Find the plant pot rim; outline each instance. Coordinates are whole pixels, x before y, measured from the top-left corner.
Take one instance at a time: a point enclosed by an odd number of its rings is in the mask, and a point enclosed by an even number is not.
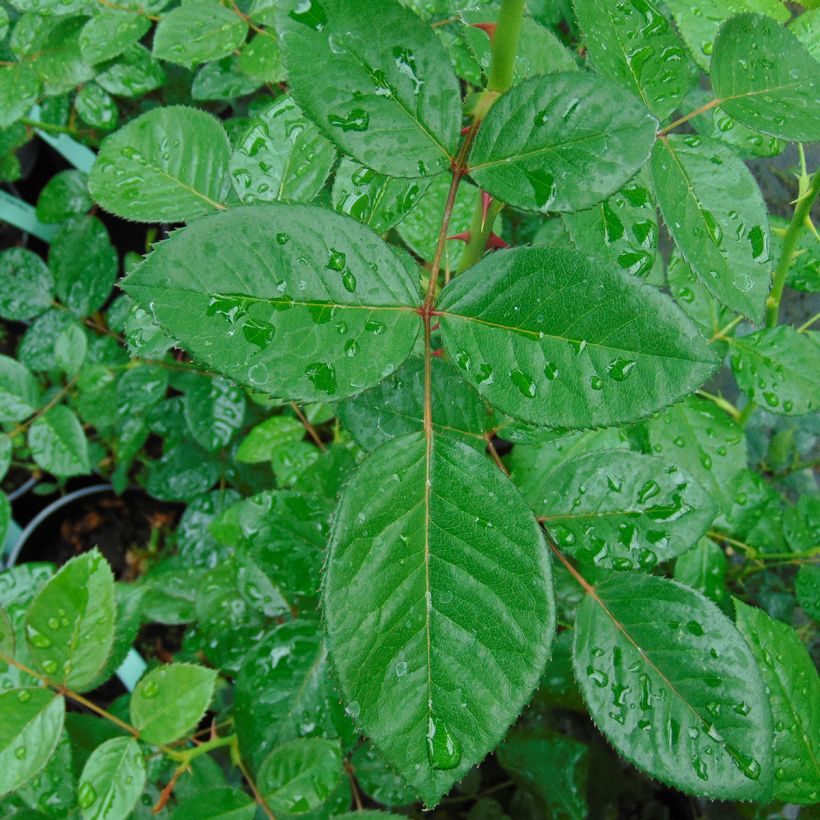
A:
[[[13,502],[15,501],[24,495],[29,491],[38,483],[38,478],[32,475],[30,476],[15,489],[7,493],[8,502]]]

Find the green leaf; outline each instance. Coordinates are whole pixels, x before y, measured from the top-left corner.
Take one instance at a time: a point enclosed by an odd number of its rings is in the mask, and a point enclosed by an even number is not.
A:
[[[738,628],[746,640],[759,666],[771,706],[775,729],[772,750],[775,776],[773,798],[790,803],[815,804],[820,796],[820,686],[817,672],[805,646],[791,627],[768,616],[764,611],[735,600]]]
[[[564,464],[545,481],[545,492],[534,509],[556,543],[579,559],[609,568],[647,570],[685,551],[706,532],[717,514],[717,507],[702,486],[687,473],[664,460],[623,450],[592,453]]]
[[[86,18],[78,17],[62,18],[52,27],[43,41],[34,65],[43,84],[43,89],[46,96],[54,96],[70,92],[77,86],[93,78],[95,70],[83,61],[80,49],[80,36]]]
[[[656,261],[658,238],[657,209],[647,186],[639,176],[632,180],[618,192],[590,209],[563,215],[563,221],[572,242],[579,250],[609,260],[629,273],[646,278],[650,274]]]
[[[350,218],[308,206],[271,204],[233,208],[227,213],[201,219],[160,245],[124,283],[124,288],[135,301],[152,311],[159,324],[203,363],[239,382],[281,398],[303,401],[339,399],[368,388],[397,368],[410,352],[421,325],[414,306],[421,298],[400,260],[380,238]]]
[[[27,116],[36,101],[41,89],[41,84],[34,67],[30,62],[20,62],[0,66],[0,128],[6,129],[22,117]]]
[[[343,0],[324,0],[307,5],[300,0],[286,0],[281,4],[277,26],[293,95],[303,110],[342,151],[378,173],[394,176],[415,177],[437,174],[449,167],[456,148],[461,121],[461,96],[456,78],[444,48],[430,27],[394,0],[364,0],[354,3]],[[316,66],[322,66],[323,82],[316,82]]]
[[[287,78],[287,73],[282,62],[281,52],[275,35],[270,31],[264,29],[257,33],[243,49],[238,59],[238,67],[240,71],[260,82],[275,83],[284,82]]]
[[[635,3],[614,3],[609,0],[576,0],[574,6],[578,22],[586,37],[586,43],[592,63],[599,72],[609,77],[637,95],[648,109],[660,119],[666,118],[676,110],[691,84],[692,76],[683,43],[662,13],[650,0],[641,0]]]
[[[423,429],[424,409],[424,360],[413,356],[394,374],[373,388],[341,404],[337,411],[338,417],[364,449],[372,451],[388,440]],[[433,430],[444,432],[474,447],[482,449],[486,446],[485,432],[491,428],[493,420],[482,400],[472,387],[464,381],[452,366],[438,358],[431,360],[432,389],[431,394]]]
[[[239,70],[239,58],[233,54],[218,60],[204,65],[197,73],[191,86],[191,95],[194,100],[229,100],[252,93],[259,87],[260,82],[248,77]]]
[[[223,787],[199,791],[179,801],[171,816],[171,820],[252,820],[256,816],[257,804],[250,795],[239,789]]]
[[[820,393],[820,335],[812,332],[799,332],[788,326],[782,325],[778,327],[764,329],[746,336],[730,338],[732,368],[740,388],[746,391],[750,398],[774,414],[801,415],[813,412],[816,405],[816,398]]]
[[[144,591],[140,607],[144,620],[148,622],[172,625],[184,624],[195,620],[196,616],[194,602],[197,586],[205,572],[201,566],[194,567],[183,565],[176,555],[162,560],[153,566],[143,577],[141,585]]]
[[[814,620],[820,621],[820,566],[807,564],[801,566],[796,577],[795,590],[798,602],[803,610]]]
[[[210,524],[218,515],[238,502],[241,498],[235,490],[226,489],[211,492],[196,498],[187,506],[180,519],[176,532],[176,541],[180,559],[188,567],[214,567],[222,559],[226,557],[226,551],[220,545],[210,531]]]
[[[113,95],[127,97],[137,97],[161,87],[166,81],[167,77],[160,64],[153,60],[149,51],[139,44],[135,44],[128,49],[112,64],[95,77],[96,82],[106,91]]]
[[[230,9],[216,3],[193,2],[184,4],[163,15],[156,28],[153,41],[153,57],[186,66],[212,61],[230,54],[244,42],[248,29],[242,19]]]
[[[407,786],[402,778],[389,767],[377,750],[368,744],[361,744],[349,759],[355,773],[357,783],[365,794],[376,802],[388,807],[410,805],[416,803],[417,799],[415,791]]]
[[[173,663],[150,670],[140,681],[131,696],[130,711],[132,725],[140,732],[140,736],[145,742],[158,745],[170,743],[184,736],[196,726],[205,714],[211,701],[216,680],[216,671],[200,666],[183,663]]]
[[[770,17],[757,14],[744,14],[731,19],[722,27],[716,40],[712,69],[712,85],[721,105],[726,113],[753,129],[785,139],[799,141],[820,141],[820,65],[792,33]]]
[[[151,20],[147,15],[116,8],[103,7],[98,9],[96,14],[85,23],[79,37],[80,49],[83,60],[90,65],[110,60],[118,56],[130,46],[139,41],[151,26]]]
[[[83,769],[77,793],[77,800],[84,820],[101,820],[108,817],[126,817],[130,815],[143,791],[146,779],[146,764],[138,743],[133,737],[117,737],[107,741],[94,750]]]
[[[72,216],[84,213],[90,209],[93,203],[87,191],[87,175],[77,170],[66,170],[58,173],[53,176],[39,194],[36,211],[37,217],[41,222],[48,224],[61,222]]]
[[[227,136],[220,122],[209,114],[182,106],[172,106],[152,110],[138,117],[104,140],[89,178],[89,191],[104,208],[121,217],[147,222],[182,221],[222,208],[228,193],[228,164],[230,148]]]
[[[321,806],[338,786],[343,775],[341,752],[338,743],[322,738],[307,738],[294,740],[275,749],[261,765],[257,779],[257,787],[273,811],[278,814],[296,815],[305,814]]]
[[[395,178],[379,174],[345,157],[335,174],[332,192],[333,207],[338,211],[349,214],[378,233],[383,233],[401,221],[412,209],[427,188],[428,180]]]
[[[652,453],[656,454],[684,469],[705,488],[723,511],[729,510],[733,504],[735,491],[742,472],[746,466],[746,441],[741,428],[723,411],[707,400],[691,397],[684,402],[668,409],[659,417],[649,422],[648,433]]]
[[[68,311],[55,308],[45,312],[32,322],[27,329],[18,347],[18,357],[21,363],[32,370],[40,372],[50,370],[56,366],[55,349],[56,340],[69,326],[78,325],[76,318]]]
[[[719,799],[768,801],[772,777],[772,725],[768,699],[754,657],[729,619],[710,601],[694,591],[666,579],[641,574],[615,573],[601,575],[579,608],[575,627],[574,670],[592,717],[621,755],[655,778],[687,792]]]
[[[114,579],[109,565],[96,548],[67,562],[60,570],[40,591],[26,614],[26,634],[30,659],[50,680],[78,691],[85,691],[106,664],[113,644],[115,623]]]
[[[0,355],[0,422],[13,422],[22,420],[33,414],[40,404],[41,398],[41,390],[35,378],[24,365],[7,356]]]
[[[445,348],[490,403],[517,419],[548,426],[587,427],[635,420],[681,398],[706,380],[715,368],[714,354],[692,324],[666,296],[636,278],[574,252],[556,248],[521,248],[492,254],[447,285],[437,305]]]
[[[185,441],[171,447],[165,452],[160,460],[152,464],[146,484],[146,490],[154,497],[165,500],[186,501],[209,490],[218,478],[223,468],[216,456],[212,456],[192,442]]]
[[[9,524],[11,520],[11,506],[7,496],[1,489],[0,491],[0,544],[5,544]],[[2,463],[0,463],[0,479],[5,472],[2,468]],[[2,454],[0,454],[0,462],[2,462]]]
[[[16,321],[29,320],[42,313],[51,306],[54,290],[53,276],[41,257],[27,249],[15,247],[0,252],[0,317]]]
[[[242,752],[255,766],[259,766],[272,749],[294,739],[308,735],[335,736],[341,732],[350,736],[349,719],[345,717],[332,681],[320,623],[316,619],[302,618],[275,626],[262,638],[245,658],[236,679],[234,709],[235,726]]]
[[[336,159],[336,149],[321,134],[315,125],[306,118],[289,96],[283,96],[262,110],[252,121],[244,135],[237,143],[230,160],[230,173],[234,189],[242,202],[246,204],[284,200],[296,202],[309,202],[320,192]]]
[[[709,538],[702,538],[697,544],[677,558],[674,567],[674,578],[701,593],[719,605],[722,609],[726,609],[729,599],[726,583],[726,577],[728,569],[728,561],[722,548]]]
[[[820,8],[816,7],[804,11],[789,21],[788,27],[803,44],[814,59],[820,58]]]
[[[119,113],[116,104],[110,95],[100,86],[92,82],[82,86],[75,98],[75,110],[82,121],[91,127],[103,131],[110,131],[118,125]]]
[[[762,316],[770,285],[769,234],[765,203],[755,180],[742,161],[723,145],[697,136],[669,135],[658,142],[652,156],[652,178],[654,191],[665,222],[684,258],[702,282],[722,304],[755,320]]]
[[[37,774],[46,764],[53,753],[61,735],[65,711],[64,700],[49,690],[41,688],[20,688],[0,693],[0,778],[0,796],[16,790]]]
[[[276,449],[281,446],[301,441],[305,434],[305,429],[301,422],[294,418],[283,416],[275,416],[255,426],[241,443],[235,455],[237,461],[251,463],[270,461]]]
[[[719,303],[685,261],[678,251],[674,249],[669,259],[666,272],[668,289],[679,306],[699,327],[706,338],[711,338],[725,327],[734,318],[734,314]]]
[[[72,312],[79,316],[87,316],[98,310],[108,299],[118,272],[118,259],[116,250],[111,243],[106,229],[102,222],[93,216],[79,216],[68,221],[53,238],[49,252],[49,265],[54,275],[57,295]]]
[[[43,469],[59,477],[87,474],[91,472],[87,441],[81,425],[75,414],[67,406],[57,405],[49,410],[32,424],[28,432],[28,443],[35,463]]]
[[[208,451],[215,452],[228,444],[241,427],[245,416],[246,402],[244,393],[231,382],[220,377],[210,378],[197,378],[185,394],[185,414],[188,425],[196,441]]]
[[[544,212],[581,210],[595,204],[621,188],[646,161],[655,138],[658,122],[634,96],[614,83],[594,74],[579,71],[532,78],[516,86],[495,102],[479,130],[469,157],[470,174],[477,184],[494,196],[516,207]]]
[[[583,743],[553,731],[543,730],[536,735],[522,729],[511,733],[498,749],[498,761],[516,781],[534,793],[545,816],[575,820],[584,820],[589,815],[586,798],[588,771],[588,749]]]
[[[781,22],[788,20],[790,13],[785,7],[782,0],[700,0],[696,4],[688,0],[667,0],[667,4],[695,61],[701,69],[708,72],[718,30],[723,22],[736,15],[746,12],[761,12]]]
[[[436,434],[428,444],[420,433],[390,440],[363,464],[345,488],[334,520],[323,594],[329,645],[350,715],[430,807],[497,743],[529,697],[548,656],[554,620],[551,574],[542,535],[511,482],[486,457],[445,434]]]

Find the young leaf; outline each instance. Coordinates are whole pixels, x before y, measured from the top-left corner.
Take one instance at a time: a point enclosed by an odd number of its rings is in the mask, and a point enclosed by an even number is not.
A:
[[[84,820],[103,820],[108,817],[126,817],[130,815],[143,791],[146,778],[146,767],[144,758],[137,741],[131,737],[117,737],[107,741],[95,749],[83,768],[77,793],[78,804]]]
[[[292,741],[276,748],[261,765],[257,780],[258,789],[274,812],[280,815],[298,815],[313,811],[327,801],[331,794],[338,786],[343,775],[341,751],[338,743],[322,738],[305,738]]]
[[[722,511],[730,510],[734,501],[735,491],[747,461],[746,442],[742,429],[723,411],[707,400],[691,397],[684,402],[669,408],[657,418],[649,421],[648,430],[651,452],[684,469],[696,479],[718,503]]]
[[[79,691],[84,691],[95,679],[106,663],[113,644],[115,625],[114,579],[110,567],[98,551],[94,549],[68,561],[37,595],[26,614],[26,634],[29,656],[33,664],[53,681]]]
[[[350,218],[308,206],[269,204],[234,208],[226,213],[200,219],[162,244],[125,280],[124,289],[140,304],[151,309],[160,325],[208,366],[240,382],[278,397],[304,401],[339,399],[368,388],[393,371],[409,354],[421,324],[413,306],[421,299],[399,258],[379,237]]]
[[[674,578],[701,593],[725,610],[730,596],[726,587],[726,576],[728,568],[728,561],[722,548],[709,538],[702,538],[695,546],[678,557],[674,566]]]
[[[181,738],[198,724],[210,704],[216,680],[216,671],[200,666],[184,663],[173,663],[152,669],[142,678],[131,696],[130,709],[131,722],[145,742],[153,744],[167,744]]]
[[[486,457],[445,434],[435,434],[429,442],[419,433],[391,440],[365,461],[343,492],[331,535],[324,594],[329,646],[347,703],[348,712],[429,806],[435,805],[443,794],[497,743],[532,692],[549,652],[554,620],[551,573],[541,533],[511,482]]]
[[[7,356],[0,355],[0,422],[12,422],[19,421],[33,414],[41,402],[41,390],[35,378],[24,365]]]
[[[575,627],[574,668],[592,717],[620,753],[652,777],[688,792],[718,799],[767,801],[772,779],[772,720],[768,700],[755,659],[731,622],[715,605],[699,594],[670,580],[643,574],[608,573],[586,590],[587,596],[579,608]]]
[[[49,410],[32,424],[28,432],[28,443],[35,463],[43,469],[59,477],[67,477],[91,473],[87,441],[81,425],[75,414],[67,406],[57,405]]]
[[[303,440],[305,433],[305,429],[301,422],[294,418],[283,416],[275,416],[255,426],[241,443],[235,454],[236,461],[254,463],[270,461],[278,447],[285,446]]]
[[[284,82],[287,78],[287,72],[282,61],[281,51],[275,34],[269,30],[261,30],[244,47],[238,59],[238,68],[244,74],[260,82],[275,83]]]
[[[743,14],[729,20],[721,29],[716,39],[711,74],[713,88],[725,112],[750,128],[788,140],[807,141],[820,141],[820,65],[790,31],[768,16],[757,14]]]
[[[618,3],[611,0],[576,0],[574,6],[579,25],[583,30],[592,63],[599,72],[611,78],[640,97],[646,107],[661,120],[675,111],[691,84],[690,66],[682,42],[661,11],[649,0],[638,3]]]
[[[323,186],[336,158],[335,148],[321,134],[315,125],[306,118],[290,97],[283,96],[261,111],[252,121],[244,135],[237,143],[230,160],[230,173],[234,189],[242,202],[248,204],[281,200],[297,202],[308,202],[314,199]]]
[[[106,91],[113,95],[127,97],[138,97],[156,89],[165,84],[167,77],[159,63],[152,59],[150,52],[138,43],[128,49],[106,68],[95,77],[95,81]]]
[[[664,460],[623,450],[593,453],[566,463],[545,482],[545,492],[534,509],[558,545],[578,558],[607,568],[647,570],[685,551],[705,533],[717,514],[717,507],[702,486],[687,473]]]
[[[455,151],[461,120],[459,85],[444,48],[430,28],[395,0],[324,0],[307,5],[299,0],[281,2],[277,26],[293,95],[303,110],[342,150],[367,167],[390,176],[416,177],[436,174],[448,168]],[[316,66],[322,66],[323,82],[316,82]]]
[[[227,379],[215,378],[199,378],[186,390],[184,402],[186,420],[195,440],[208,451],[215,452],[228,444],[241,427],[245,416],[246,404],[244,392]]]
[[[153,41],[153,57],[186,66],[212,61],[230,54],[244,42],[248,29],[242,19],[230,9],[217,3],[203,2],[191,2],[174,9],[163,16],[156,28]]]
[[[387,440],[423,429],[424,407],[424,360],[413,356],[394,374],[373,388],[341,404],[337,411],[338,417],[363,448],[372,452]],[[433,427],[436,431],[445,432],[481,450],[486,446],[485,432],[491,428],[492,419],[480,397],[471,386],[464,381],[451,365],[435,357],[431,362],[432,389],[431,394]]]
[[[0,317],[16,321],[31,319],[41,314],[51,306],[54,289],[54,283],[52,274],[40,256],[29,250],[15,247],[3,251],[0,255]]]
[[[138,117],[104,140],[89,178],[89,189],[94,199],[107,210],[123,218],[146,222],[183,221],[222,208],[229,189],[228,168],[230,148],[227,136],[220,122],[209,114],[182,106],[168,106],[154,109]]]
[[[53,753],[61,735],[65,711],[64,699],[47,689],[34,687],[14,689],[0,693],[0,796],[21,787],[44,767]]]
[[[665,222],[684,258],[703,283],[723,305],[756,321],[762,316],[770,284],[769,253],[769,231],[765,204],[756,182],[742,161],[723,145],[697,136],[672,135],[659,140],[654,149],[651,163],[653,188]]]
[[[681,398],[706,380],[715,368],[714,355],[698,331],[668,297],[638,279],[574,252],[556,248],[521,248],[492,254],[445,287],[437,306],[445,348],[474,381],[479,392],[495,406],[514,417],[540,425],[586,427],[635,420]]]
[[[469,157],[470,174],[477,184],[497,198],[516,207],[544,212],[580,210],[591,206],[618,190],[639,170],[649,155],[658,125],[657,121],[634,96],[614,83],[591,73],[569,72],[532,78],[516,86],[495,102],[479,130]]]
[[[817,672],[805,646],[791,627],[769,617],[763,610],[749,606],[735,599],[738,628],[746,640],[758,663],[770,700],[775,730],[772,751],[775,776],[773,798],[791,803],[815,804],[820,796],[820,685]]]
[[[749,335],[730,339],[732,369],[739,385],[752,399],[772,413],[791,415],[801,415],[811,413],[816,407],[817,397],[820,393],[820,335],[812,332],[800,333],[788,326],[782,325],[775,328],[768,328]]]

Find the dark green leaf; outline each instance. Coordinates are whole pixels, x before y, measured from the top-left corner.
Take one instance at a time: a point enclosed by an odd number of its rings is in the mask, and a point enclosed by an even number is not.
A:
[[[709,538],[702,538],[695,546],[678,557],[674,566],[674,578],[701,593],[726,610],[729,599],[728,591],[726,587],[726,576],[728,568],[728,563],[724,550]]]
[[[305,112],[344,152],[366,166],[386,175],[414,177],[436,174],[448,168],[455,151],[461,120],[460,90],[445,50],[431,29],[395,0],[363,0],[353,3],[342,0],[324,0],[307,5],[301,0],[286,0],[281,5],[277,25],[295,99]],[[316,82],[316,66],[322,66],[323,82]]]
[[[127,97],[137,97],[159,88],[166,82],[166,74],[158,63],[153,60],[149,51],[139,44],[135,44],[128,49],[112,64],[95,77],[96,82],[106,91],[113,95]]]
[[[185,394],[185,414],[188,425],[195,440],[208,451],[216,451],[228,444],[241,427],[245,416],[246,403],[244,393],[231,382],[220,377],[212,378],[197,378]]]
[[[155,30],[153,42],[153,57],[186,66],[218,59],[231,53],[243,43],[247,34],[247,26],[240,17],[231,10],[217,3],[203,2],[191,2],[174,9],[162,17]]]
[[[180,663],[172,663],[152,670],[142,678],[131,696],[130,707],[131,722],[145,742],[156,744],[167,744],[180,738],[196,726],[205,713],[211,701],[216,680],[216,672],[198,665]]]
[[[415,791],[406,785],[400,776],[393,771],[384,760],[377,750],[369,745],[363,744],[355,751],[350,760],[351,765],[355,773],[357,783],[370,798],[387,807],[411,805],[415,803],[417,799]]]
[[[331,535],[324,594],[329,643],[349,713],[430,807],[496,744],[531,693],[548,654],[554,615],[550,570],[542,535],[512,484],[487,458],[446,434],[436,434],[428,446],[420,433],[390,440],[364,463],[344,490]]]
[[[194,567],[214,567],[222,559],[226,557],[226,551],[217,541],[210,531],[210,523],[221,513],[241,500],[239,494],[232,489],[215,491],[195,498],[186,508],[177,527],[176,536],[180,559],[184,565]]]
[[[622,187],[646,161],[655,138],[658,122],[634,96],[612,82],[591,73],[570,72],[533,78],[514,87],[494,104],[478,132],[469,158],[470,174],[476,182],[494,196],[516,207],[545,212],[582,210],[602,200]]]
[[[31,251],[21,248],[10,248],[0,253],[0,314],[3,318],[17,321],[31,319],[45,311],[51,305],[54,289],[53,276],[41,257]]]
[[[35,463],[43,469],[60,477],[88,474],[91,470],[89,459],[87,441],[81,425],[75,414],[65,405],[57,405],[38,418],[30,427],[28,433],[28,443]]]
[[[251,796],[245,792],[238,789],[224,787],[200,791],[180,801],[171,816],[172,820],[252,820],[256,815],[257,805]]]
[[[0,128],[7,128],[22,117],[27,116],[37,99],[41,85],[34,67],[31,62],[19,62],[0,66]]]
[[[706,338],[710,338],[721,331],[733,319],[734,314],[726,308],[722,306],[693,271],[677,250],[673,250],[667,266],[667,285],[674,299],[681,308],[700,328]]]
[[[113,644],[115,617],[114,579],[109,566],[100,553],[95,549],[68,561],[60,570],[40,591],[28,610],[26,617],[26,634],[30,659],[49,679],[78,691],[85,691],[105,665]]]
[[[39,194],[36,211],[37,217],[40,221],[47,224],[61,222],[72,216],[84,213],[90,209],[93,204],[87,189],[87,175],[75,170],[65,170],[54,175]]]
[[[716,606],[698,593],[669,580],[642,574],[613,573],[600,576],[579,609],[575,629],[574,662],[577,679],[594,720],[621,754],[655,778],[688,792],[720,799],[753,799],[765,802],[770,795],[772,776],[772,722],[768,699],[754,658],[732,623]]]
[[[800,567],[796,580],[795,587],[796,596],[801,607],[813,620],[820,621],[820,566],[807,564]]]
[[[212,456],[191,442],[183,442],[168,449],[160,460],[152,463],[146,484],[147,491],[155,497],[165,500],[188,500],[209,490],[220,475],[221,465],[216,456]]]
[[[104,141],[89,177],[89,188],[92,195],[103,207],[121,217],[148,222],[187,220],[223,207],[228,191],[228,164],[230,148],[224,128],[217,119],[204,112],[182,106],[172,106],[153,110],[133,120]]]
[[[282,62],[281,52],[275,35],[270,30],[262,30],[256,34],[247,45],[243,48],[238,60],[238,67],[243,73],[259,82],[276,83],[282,82],[287,79],[287,73]]]
[[[106,741],[93,752],[83,768],[77,795],[78,804],[84,820],[102,820],[109,817],[126,817],[130,815],[143,791],[146,777],[146,765],[137,740],[130,737],[118,737]]]
[[[765,204],[756,182],[741,160],[721,144],[692,135],[686,136],[673,134],[659,141],[653,151],[652,176],[654,191],[665,222],[684,258],[703,283],[722,304],[755,320],[762,316],[770,284],[769,249],[769,234]]]
[[[92,81],[84,85],[78,92],[75,98],[75,110],[82,121],[91,127],[103,131],[110,131],[118,125],[119,114],[116,104],[108,92]]]
[[[239,70],[239,58],[235,55],[230,55],[219,60],[206,64],[197,72],[191,87],[191,95],[194,100],[230,100],[251,93],[259,87],[260,82],[248,77]]]
[[[35,378],[24,365],[9,357],[0,355],[0,421],[5,422],[19,421],[33,414],[40,404],[41,398],[41,390]]]
[[[80,48],[83,60],[91,65],[113,59],[142,38],[151,26],[151,21],[147,14],[141,14],[118,8],[103,7],[98,9],[96,14],[85,23],[79,37]]]
[[[87,19],[81,17],[61,18],[50,30],[44,39],[34,65],[42,81],[45,95],[52,96],[66,93],[94,77],[94,69],[83,61],[80,48],[80,34]]]
[[[124,288],[138,303],[151,308],[159,324],[207,365],[242,383],[283,398],[307,401],[343,398],[371,386],[394,370],[408,355],[421,325],[414,307],[421,298],[399,259],[380,238],[348,217],[308,206],[270,204],[235,208],[223,214],[201,219],[160,245],[125,282]]]
[[[715,368],[714,356],[703,338],[669,298],[638,279],[575,253],[557,248],[521,248],[492,254],[447,285],[437,305],[446,349],[489,402],[510,415],[539,425],[585,427],[635,420],[684,396],[704,381]]]

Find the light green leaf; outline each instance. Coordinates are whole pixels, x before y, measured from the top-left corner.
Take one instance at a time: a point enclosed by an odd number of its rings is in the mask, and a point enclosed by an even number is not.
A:
[[[360,445],[371,452],[389,439],[423,430],[424,408],[424,360],[413,356],[397,372],[371,389],[341,404],[337,411],[338,417]],[[431,362],[432,391],[431,396],[433,430],[445,432],[474,447],[482,449],[486,446],[485,432],[492,427],[492,419],[480,397],[471,386],[464,381],[451,365],[435,357]]]
[[[244,42],[248,29],[242,19],[232,10],[217,3],[191,2],[174,9],[164,15],[157,25],[153,41],[153,57],[186,66],[212,61],[230,54]]]
[[[49,265],[54,275],[57,296],[77,316],[87,316],[98,310],[108,299],[118,272],[118,259],[116,250],[111,243],[106,228],[100,220],[92,216],[79,216],[67,221],[54,237],[49,250]]]
[[[241,443],[236,452],[235,458],[240,462],[253,463],[270,461],[276,449],[281,446],[301,441],[305,434],[305,429],[301,422],[294,418],[283,416],[275,416],[255,426]]]
[[[230,174],[234,189],[242,202],[249,204],[282,200],[298,202],[310,202],[320,192],[336,159],[336,149],[320,133],[316,126],[306,118],[289,96],[283,96],[262,110],[251,122],[249,127],[234,149],[230,159]]]
[[[483,455],[445,434],[435,434],[428,444],[422,434],[411,434],[388,442],[365,461],[345,488],[334,520],[324,587],[325,614],[329,647],[350,715],[430,807],[498,742],[530,696],[549,653],[554,621],[551,573],[542,534],[510,481]]]
[[[236,680],[234,711],[235,726],[243,754],[258,767],[272,750],[283,743],[308,735],[335,736],[341,732],[352,736],[352,728],[340,704],[331,676],[321,625],[317,620],[302,618],[276,626],[262,638],[245,658]]]
[[[445,348],[489,402],[515,418],[546,426],[588,427],[635,420],[681,398],[707,379],[715,367],[714,355],[696,329],[666,295],[617,269],[606,267],[575,252],[554,248],[521,248],[492,254],[447,285],[437,305]]]
[[[90,65],[110,60],[118,56],[134,43],[138,42],[151,26],[151,20],[147,15],[116,8],[103,7],[98,9],[96,14],[85,23],[79,37],[80,49],[83,60]]]
[[[767,15],[780,22],[788,20],[790,13],[781,0],[698,0],[697,4],[689,0],[667,0],[667,5],[677,24],[693,58],[700,68],[708,72],[718,30],[723,22],[736,15],[746,12],[758,12]]]
[[[787,26],[803,44],[814,59],[818,59],[820,55],[820,7],[816,7],[805,10],[790,21]]]
[[[84,820],[102,820],[109,817],[126,817],[130,815],[143,791],[146,779],[146,764],[138,743],[133,737],[118,737],[106,741],[94,750],[82,770],[77,795],[78,804]]]
[[[65,711],[64,699],[45,688],[20,688],[0,693],[0,796],[20,787],[37,774],[46,764],[54,752],[61,735]]]
[[[593,64],[598,71],[636,94],[659,119],[664,119],[675,111],[692,83],[692,76],[684,47],[677,34],[659,9],[649,0],[632,3],[618,3],[611,0],[575,0],[574,6],[578,22],[586,37],[586,44]]]
[[[722,27],[716,40],[712,69],[713,88],[725,112],[750,128],[788,140],[803,141],[820,141],[820,65],[790,31],[769,17],[757,14],[744,14],[733,18]]]
[[[284,82],[287,78],[287,73],[283,64],[281,53],[275,34],[268,30],[263,29],[257,33],[243,49],[238,59],[238,67],[241,72],[260,82],[275,83]]]
[[[410,352],[421,324],[413,306],[421,301],[417,290],[397,256],[380,238],[350,218],[309,206],[269,204],[234,208],[227,213],[201,219],[160,245],[124,283],[124,288],[135,301],[152,310],[159,324],[202,362],[239,382],[281,398],[308,401],[340,399],[371,386],[397,368]]]
[[[695,546],[678,557],[674,566],[674,578],[701,593],[725,609],[729,599],[726,583],[726,576],[728,568],[728,561],[722,548],[709,538],[702,538]]]
[[[49,410],[32,424],[28,432],[28,444],[31,449],[33,459],[41,468],[60,477],[88,474],[91,470],[87,441],[81,425],[75,414],[65,405],[57,405]]]
[[[180,800],[171,816],[171,820],[252,820],[256,816],[257,804],[249,794],[239,789],[224,787],[220,787],[196,792]]]
[[[67,562],[60,570],[40,591],[26,614],[26,634],[29,656],[34,665],[53,681],[79,691],[85,691],[105,665],[113,644],[115,625],[114,579],[109,566],[96,548]]]
[[[338,743],[322,738],[305,738],[291,741],[274,749],[260,767],[257,782],[258,789],[276,814],[299,815],[313,811],[323,804],[340,783],[343,775],[341,751]]]
[[[36,12],[41,14],[45,17],[52,15],[62,15],[60,16],[88,13],[91,6],[91,0],[10,0],[12,6],[23,12]]]
[[[49,31],[42,44],[34,64],[43,84],[43,89],[46,96],[54,96],[66,93],[85,82],[92,79],[96,71],[83,61],[80,49],[80,35],[86,20],[81,17],[61,18]]]
[[[15,247],[0,252],[0,317],[14,321],[29,320],[42,313],[51,306],[54,290],[54,282],[52,274],[40,256],[27,249]]]
[[[575,627],[574,664],[577,679],[593,719],[621,755],[653,777],[686,792],[719,799],[768,801],[772,787],[772,720],[767,697],[754,657],[729,619],[715,605],[696,592],[674,582],[646,574],[610,573],[600,576],[579,608]]]
[[[34,413],[41,401],[41,390],[35,378],[24,365],[9,357],[0,355],[0,422],[16,422],[26,418]]]
[[[35,69],[32,63],[26,61],[0,66],[0,128],[8,128],[22,117],[26,116],[36,102],[41,88],[41,84]]]
[[[742,429],[723,411],[705,399],[691,397],[684,402],[669,408],[661,415],[647,424],[651,452],[686,470],[708,491],[725,513],[733,506],[736,487],[747,462],[746,441]]]
[[[534,510],[558,545],[579,559],[609,568],[647,570],[687,550],[706,532],[717,514],[717,507],[702,486],[687,473],[664,460],[623,450],[593,453],[565,463],[544,482],[545,490]]]
[[[335,174],[332,192],[332,201],[334,209],[348,214],[372,228],[376,233],[383,233],[401,221],[416,204],[427,188],[428,180],[395,178],[379,174],[345,157]]]
[[[768,616],[764,611],[735,600],[738,628],[746,640],[758,664],[770,701],[775,729],[772,751],[775,776],[773,798],[790,803],[815,804],[820,795],[820,681],[814,665],[805,646],[791,627]]]
[[[788,326],[782,325],[778,327],[761,330],[746,336],[731,337],[730,342],[732,368],[740,388],[746,391],[750,398],[773,413],[792,415],[804,415],[814,411],[820,390],[820,335],[813,332],[800,333]]]
[[[710,339],[732,321],[734,314],[728,309],[721,305],[689,266],[678,251],[674,249],[669,259],[666,272],[668,289],[679,306],[699,327],[706,338]]]
[[[215,452],[228,444],[242,426],[246,408],[245,394],[231,382],[220,377],[210,378],[199,378],[186,390],[184,403],[186,420],[195,440],[208,451]]]
[[[652,156],[652,179],[654,191],[665,222],[684,258],[702,282],[722,304],[755,320],[762,316],[770,284],[769,249],[769,231],[765,203],[753,176],[740,159],[722,144],[698,136],[672,135],[658,141]]]
[[[204,112],[182,106],[172,106],[152,110],[135,119],[104,140],[89,178],[89,191],[103,207],[119,216],[144,222],[182,221],[222,208],[228,192],[228,164],[230,148],[224,129],[217,119]]]
[[[324,0],[307,5],[301,0],[282,1],[277,25],[292,92],[302,109],[342,151],[376,172],[393,176],[416,177],[437,174],[448,168],[456,148],[461,121],[461,93],[446,52],[431,28],[394,0]],[[316,66],[321,66],[323,82],[316,82]]]
[[[145,742],[158,745],[170,743],[182,737],[197,725],[205,713],[211,701],[216,680],[216,671],[200,666],[184,663],[174,663],[154,668],[142,678],[134,690],[130,703],[131,724],[140,732],[140,736]]]
[[[582,210],[602,200],[623,186],[646,161],[655,138],[658,122],[634,96],[614,83],[592,73],[569,72],[532,78],[516,86],[495,102],[479,130],[469,157],[470,174],[477,184],[494,196],[516,207],[544,212]]]
[[[629,273],[643,277],[648,277],[656,261],[658,246],[658,225],[656,205],[648,188],[639,175],[619,191],[590,209],[563,215],[562,219],[573,244],[580,250],[611,261]]]

